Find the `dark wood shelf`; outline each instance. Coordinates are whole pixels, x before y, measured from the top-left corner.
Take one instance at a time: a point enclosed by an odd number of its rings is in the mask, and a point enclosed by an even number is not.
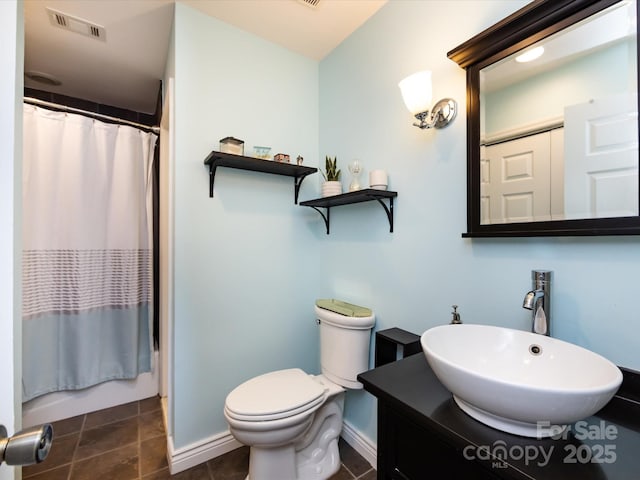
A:
[[[301,184],[306,176],[317,172],[317,168],[273,161],[220,152],[216,151],[212,151],[204,160],[204,164],[209,166],[210,172],[210,185],[209,196],[213,197],[215,174],[217,167],[225,167],[251,171],[294,177],[294,200],[297,205],[298,201],[298,196]]]
[[[381,204],[385,211],[390,225],[390,232],[393,232],[393,199],[398,196],[397,192],[383,190],[369,189],[363,189],[338,195],[305,201],[300,203],[301,206],[308,206],[318,211],[324,220],[326,228],[326,233],[330,234],[330,211],[331,207],[346,205],[371,201],[377,201]],[[326,215],[322,212],[319,208],[326,208]],[[384,203],[384,199],[388,199],[389,207]]]
[[[317,168],[273,161],[215,151],[212,151],[204,160],[205,165],[209,166],[209,196],[214,197],[214,190],[215,172],[218,167],[224,167],[294,177],[294,201],[297,205],[300,187],[305,177],[318,171]],[[398,196],[396,192],[372,189],[363,189],[338,195],[305,201],[300,203],[301,206],[308,206],[318,211],[324,220],[327,234],[330,234],[330,211],[332,207],[371,201],[377,201],[384,209],[390,225],[390,232],[393,232],[393,199]],[[319,209],[324,207],[325,213]],[[389,201],[387,205],[384,200]]]

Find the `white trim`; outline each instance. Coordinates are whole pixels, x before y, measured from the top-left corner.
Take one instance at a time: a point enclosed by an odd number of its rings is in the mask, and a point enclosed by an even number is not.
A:
[[[178,449],[174,449],[173,436],[167,436],[167,459],[171,475],[176,474],[224,454],[243,446],[227,430],[202,441],[194,443]]]
[[[377,445],[370,439],[361,432],[353,427],[350,423],[344,420],[341,437],[374,468],[377,468]]]
[[[174,296],[174,287],[173,283],[174,275],[174,215],[173,211],[174,201],[173,169],[175,164],[174,155],[175,134],[174,79],[169,77],[166,89],[161,122],[160,145],[160,186],[159,220],[160,236],[159,246],[160,258],[159,273],[160,279],[159,292],[160,304],[159,308],[160,326],[160,395],[167,398],[172,390],[173,373],[171,360],[173,354]],[[171,434],[170,429],[165,430]]]
[[[0,350],[2,354],[0,400],[0,424],[4,424],[10,435],[21,428],[20,390],[22,345],[21,298],[21,274],[22,168],[22,111],[19,107],[23,89],[24,22],[22,1],[12,0],[0,2],[0,57],[3,67],[3,73],[0,77],[0,172],[0,243],[0,341]],[[19,468],[0,466],[0,479],[11,480],[22,478]]]
[[[549,118],[536,122],[496,132],[490,135],[483,135],[479,144],[487,146],[508,141],[559,128],[564,127],[564,116]]]
[[[167,459],[171,475],[176,474],[236,449],[242,446],[227,430],[202,441],[191,444],[175,450],[172,434],[167,436]],[[374,468],[377,468],[377,448],[373,441],[345,421],[343,427],[341,435],[344,440]],[[167,405],[163,401],[163,412]]]

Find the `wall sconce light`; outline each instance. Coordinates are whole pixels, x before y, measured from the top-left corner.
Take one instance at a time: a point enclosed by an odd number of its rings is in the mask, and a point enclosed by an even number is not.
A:
[[[409,111],[418,119],[419,123],[412,124],[422,129],[433,128],[440,129],[445,127],[455,119],[457,112],[457,105],[456,101],[450,98],[441,99],[436,103],[430,111],[430,107],[432,99],[432,83],[430,71],[422,71],[411,75],[398,83],[404,102]]]

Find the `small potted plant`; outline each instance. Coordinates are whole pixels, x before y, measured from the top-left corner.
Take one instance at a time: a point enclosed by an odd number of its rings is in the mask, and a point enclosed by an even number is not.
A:
[[[332,158],[326,155],[325,164],[325,172],[322,172],[325,181],[322,186],[322,197],[325,197],[342,194],[342,185],[340,181],[340,176],[341,170],[337,169],[337,157]]]

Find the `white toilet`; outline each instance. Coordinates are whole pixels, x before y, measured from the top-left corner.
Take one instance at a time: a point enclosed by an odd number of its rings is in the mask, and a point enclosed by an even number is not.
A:
[[[250,465],[247,480],[325,480],[338,471],[340,466],[338,440],[342,427],[345,388],[354,389],[362,388],[356,377],[368,369],[370,336],[376,318],[372,312],[367,316],[348,316],[315,306],[315,311],[320,329],[320,350],[322,375],[310,375],[297,368],[275,371],[255,377],[236,387],[226,398],[224,413],[232,434],[238,441],[250,447]]]

